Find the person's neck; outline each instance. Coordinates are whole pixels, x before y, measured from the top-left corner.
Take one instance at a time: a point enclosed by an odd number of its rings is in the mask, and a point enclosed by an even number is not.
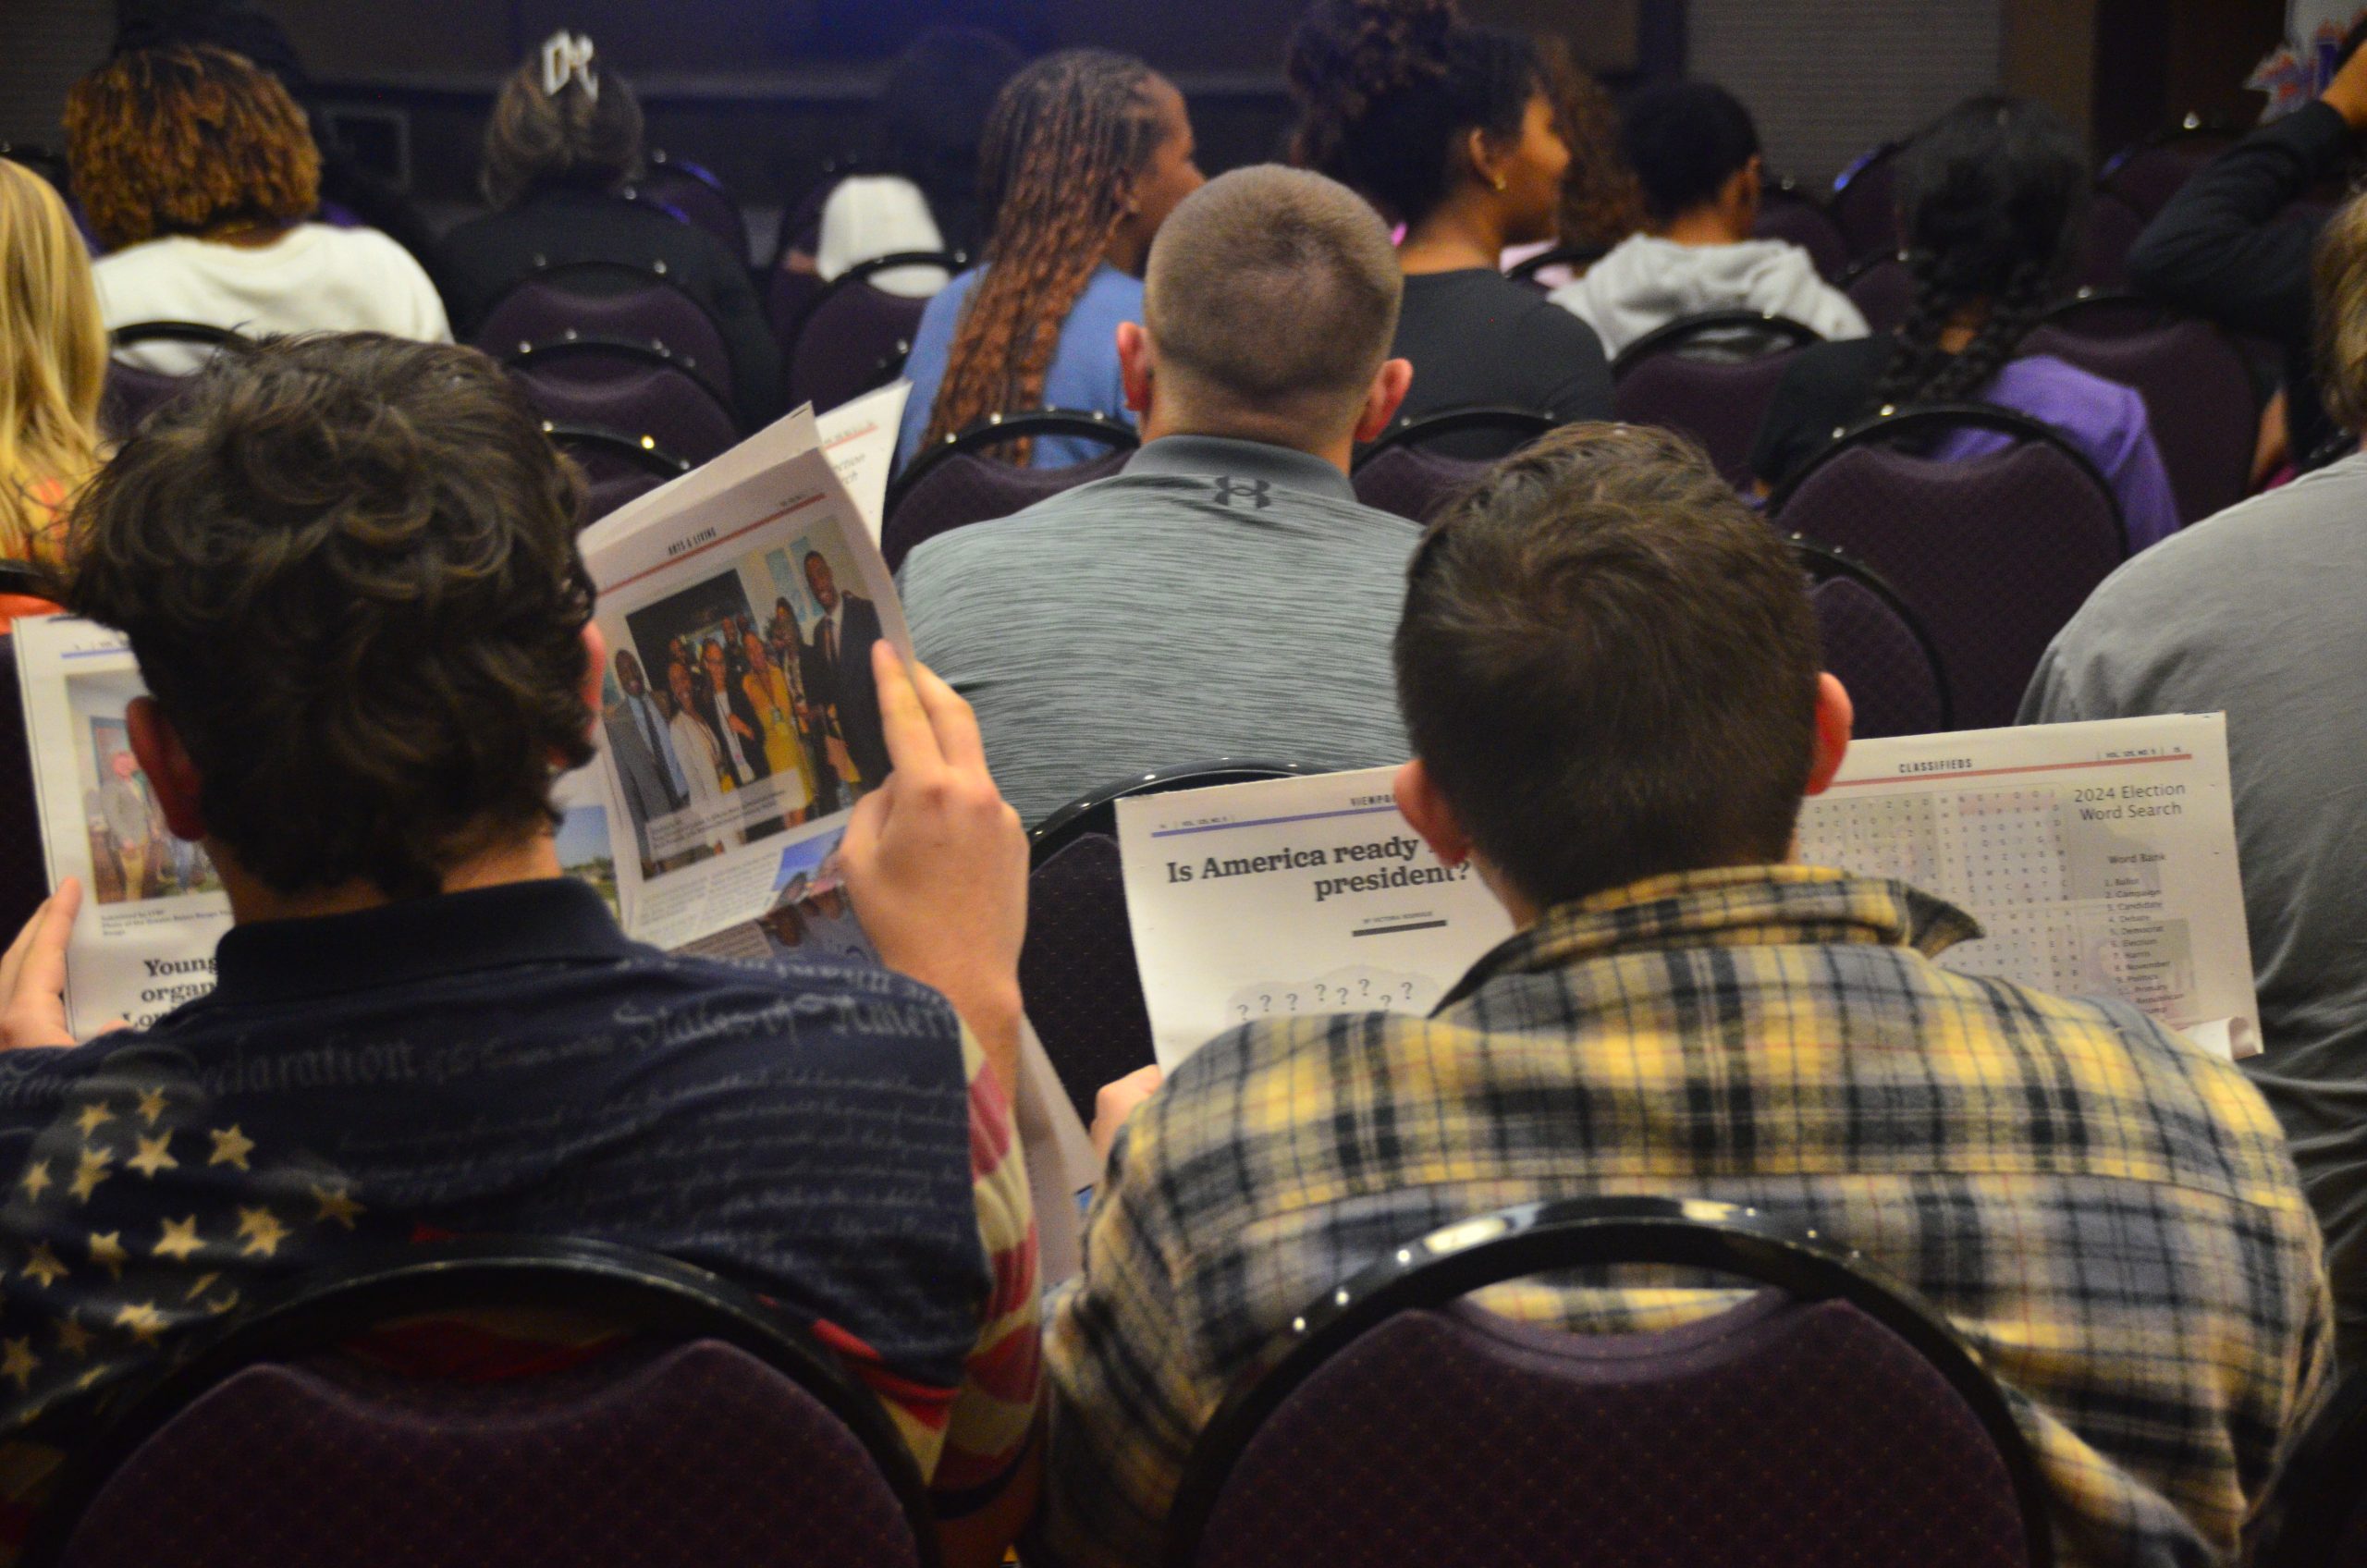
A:
[[[1350,472],[1354,454],[1354,428],[1343,430],[1334,437],[1307,437],[1302,434],[1264,427],[1229,427],[1224,422],[1206,420],[1195,416],[1187,410],[1171,414],[1155,400],[1151,409],[1142,415],[1141,436],[1144,446],[1166,436],[1190,436],[1243,441],[1303,453],[1320,459],[1346,474]]]
[[[1678,245],[1688,247],[1708,247],[1735,244],[1750,238],[1747,232],[1737,233],[1736,227],[1724,212],[1714,206],[1705,206],[1679,214],[1654,231],[1658,237]]]
[[[1113,237],[1105,250],[1101,259],[1104,263],[1131,277],[1141,278],[1144,275],[1147,260],[1148,241],[1133,233],[1130,227]]]
[[[1399,251],[1401,268],[1409,276],[1479,268],[1498,270],[1506,242],[1504,226],[1492,202],[1467,197],[1453,197],[1417,223],[1410,225]]]
[[[211,839],[203,844],[223,882],[236,925],[325,917],[383,907],[394,902],[378,885],[359,877],[335,888],[288,894],[273,889],[245,871],[232,851]],[[448,894],[562,876],[554,837],[542,833],[481,852],[446,871],[441,891]]]

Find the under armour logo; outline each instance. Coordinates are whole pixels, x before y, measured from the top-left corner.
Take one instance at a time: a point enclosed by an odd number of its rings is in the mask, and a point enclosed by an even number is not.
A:
[[[1230,477],[1216,480],[1215,499],[1231,508],[1237,497],[1245,497],[1253,508],[1263,509],[1269,506],[1269,483],[1263,480],[1242,482]]]

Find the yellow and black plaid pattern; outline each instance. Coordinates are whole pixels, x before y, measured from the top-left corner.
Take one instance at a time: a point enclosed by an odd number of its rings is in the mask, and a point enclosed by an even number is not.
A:
[[[1430,1019],[1376,1014],[1272,1021],[1224,1035],[1197,1052],[1129,1124],[1088,1220],[1085,1275],[1055,1303],[1047,1365],[1058,1400],[1048,1526],[1077,1562],[1147,1562],[1192,1440],[1229,1389],[1308,1301],[1396,1243],[1458,1218],[1516,1203],[1586,1195],[1661,1194],[1748,1203],[1851,1245],[1946,1314],[2008,1389],[2054,1492],[2058,1555],[2067,1565],[2229,1562],[2289,1433],[2326,1369],[2328,1305],[2317,1232],[2270,1112],[2239,1073],[2116,1001],[2069,1000],[1940,969],[1930,956],[1978,932],[1968,916],[1900,884],[1787,865],[1662,876],[1557,910],[1483,959]],[[1722,1299],[1708,1292],[1559,1290],[1529,1283],[1490,1294],[1491,1306],[1594,1331],[1662,1327]]]

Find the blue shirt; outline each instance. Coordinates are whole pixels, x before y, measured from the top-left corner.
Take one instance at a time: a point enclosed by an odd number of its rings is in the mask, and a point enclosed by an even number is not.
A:
[[[1118,324],[1143,320],[1144,284],[1106,263],[1098,266],[1061,326],[1058,342],[1046,374],[1042,407],[1104,414],[1132,422],[1134,416],[1127,410],[1114,337]],[[956,276],[927,305],[905,364],[905,375],[913,384],[898,440],[896,465],[900,471],[910,461],[929,423],[963,308],[982,272],[977,268]],[[1064,467],[1102,456],[1105,445],[1081,437],[1045,437],[1035,442],[1033,467]]]

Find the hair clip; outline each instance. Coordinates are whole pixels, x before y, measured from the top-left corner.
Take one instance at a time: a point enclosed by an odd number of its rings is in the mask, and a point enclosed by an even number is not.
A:
[[[541,48],[542,83],[546,94],[554,97],[571,80],[580,81],[588,96],[597,102],[599,79],[592,67],[595,47],[589,38],[561,30],[545,41]]]

